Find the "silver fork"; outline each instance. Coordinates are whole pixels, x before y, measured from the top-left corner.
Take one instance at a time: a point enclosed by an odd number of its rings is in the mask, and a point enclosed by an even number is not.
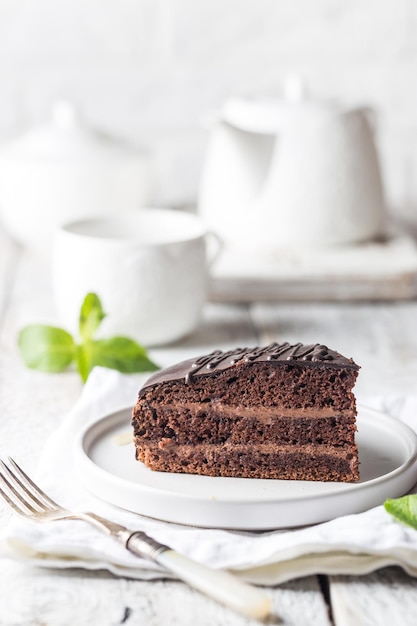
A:
[[[63,520],[83,520],[117,540],[129,551],[140,557],[156,562],[175,574],[191,586],[208,595],[214,599],[247,616],[263,619],[270,613],[270,600],[261,590],[241,581],[228,572],[213,570],[185,556],[158,542],[141,531],[134,531],[89,512],[72,512],[60,506],[35,484],[10,456],[7,463],[0,459],[0,495],[17,515],[39,522],[49,522]]]

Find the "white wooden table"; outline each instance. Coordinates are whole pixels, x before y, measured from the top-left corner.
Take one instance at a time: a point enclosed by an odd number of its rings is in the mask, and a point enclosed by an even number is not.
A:
[[[257,304],[249,306],[212,304],[207,306],[201,328],[191,337],[177,345],[152,351],[153,358],[162,365],[214,349],[279,340],[325,343],[354,358],[362,367],[357,392],[363,394],[403,393],[417,391],[417,302],[399,302],[388,304]],[[65,626],[69,624],[111,626],[122,624],[205,626],[217,624],[235,626],[255,623],[232,613],[179,582],[167,581],[145,582],[114,578],[106,572],[92,573],[79,570],[56,571],[30,568],[18,562],[0,561],[0,626]],[[58,323],[53,305],[48,263],[23,250],[0,233],[0,452],[22,458],[28,470],[34,469],[44,442],[57,426],[80,394],[81,383],[75,371],[54,375],[43,374],[25,369],[17,352],[16,337],[18,329],[29,323]],[[336,577],[312,576],[267,590],[273,601],[274,616],[269,623],[298,626],[351,625],[399,626],[417,623],[417,603],[416,582],[397,568],[389,568],[364,577]],[[8,513],[1,511],[0,523],[5,523]]]

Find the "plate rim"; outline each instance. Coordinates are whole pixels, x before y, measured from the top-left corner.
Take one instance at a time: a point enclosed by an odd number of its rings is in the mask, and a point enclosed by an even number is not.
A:
[[[248,499],[228,500],[218,496],[213,503],[222,504],[230,503],[234,506],[259,506],[290,503],[308,502],[313,500],[334,498],[349,493],[370,489],[375,485],[393,479],[398,475],[408,471],[413,465],[417,464],[417,434],[410,426],[382,411],[360,404],[357,409],[371,414],[373,419],[380,419],[391,426],[399,426],[397,434],[408,447],[406,460],[389,472],[366,481],[349,483],[332,481],[330,485],[340,485],[342,490],[335,489],[323,494],[307,494],[289,498],[278,498],[265,493],[265,499],[252,500]],[[154,487],[118,476],[99,466],[91,459],[86,448],[86,440],[91,433],[105,422],[115,422],[109,428],[116,426],[121,422],[121,416],[132,412],[133,405],[129,405],[95,419],[80,429],[74,441],[74,459],[77,465],[81,462],[84,466],[88,465],[93,472],[103,474],[114,483],[124,484],[129,483],[138,489],[165,497],[174,498],[183,498],[191,502],[206,502],[206,497],[195,494],[186,494],[159,487]],[[261,480],[257,479],[226,477],[208,477],[213,479],[222,480],[229,478],[233,480]],[[183,476],[195,476],[195,478],[208,478],[205,476],[185,474]],[[323,481],[291,481],[295,482],[321,482],[328,484]],[[264,479],[272,482],[276,482],[282,479]],[[175,473],[180,479],[183,474]]]

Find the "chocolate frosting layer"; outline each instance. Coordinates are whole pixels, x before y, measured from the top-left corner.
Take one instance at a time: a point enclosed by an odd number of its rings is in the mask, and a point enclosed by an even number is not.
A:
[[[188,384],[196,377],[215,375],[216,372],[234,368],[243,363],[249,363],[269,362],[278,366],[285,364],[292,365],[302,364],[314,367],[320,367],[324,366],[359,370],[359,366],[351,360],[321,344],[314,344],[306,345],[299,343],[292,345],[287,342],[280,344],[274,342],[265,347],[245,348],[238,348],[224,352],[219,350],[214,351],[209,354],[175,364],[154,374],[148,380],[142,388],[141,392],[160,383],[183,379]]]

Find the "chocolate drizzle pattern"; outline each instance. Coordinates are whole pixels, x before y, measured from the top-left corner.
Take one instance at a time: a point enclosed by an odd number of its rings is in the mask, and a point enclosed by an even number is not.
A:
[[[210,375],[219,370],[229,369],[239,363],[250,363],[267,361],[279,363],[297,364],[297,362],[307,362],[314,366],[326,364],[358,370],[359,368],[353,361],[321,344],[314,344],[306,345],[299,343],[292,345],[287,342],[280,344],[274,342],[264,347],[246,348],[238,348],[227,351],[216,350],[206,355],[176,364],[153,375],[141,389],[145,389],[161,382],[183,379],[186,383],[190,383],[196,376]]]
[[[199,358],[192,363],[190,369],[186,372],[185,377],[186,382],[189,382],[195,374],[205,368],[209,370],[215,370],[221,365],[231,366],[239,361],[250,362],[258,361],[297,360],[318,362],[319,361],[333,361],[337,354],[331,351],[325,346],[320,344],[306,345],[299,343],[292,345],[288,343],[278,344],[274,342],[265,347],[247,348],[239,348],[225,352],[218,350]]]

